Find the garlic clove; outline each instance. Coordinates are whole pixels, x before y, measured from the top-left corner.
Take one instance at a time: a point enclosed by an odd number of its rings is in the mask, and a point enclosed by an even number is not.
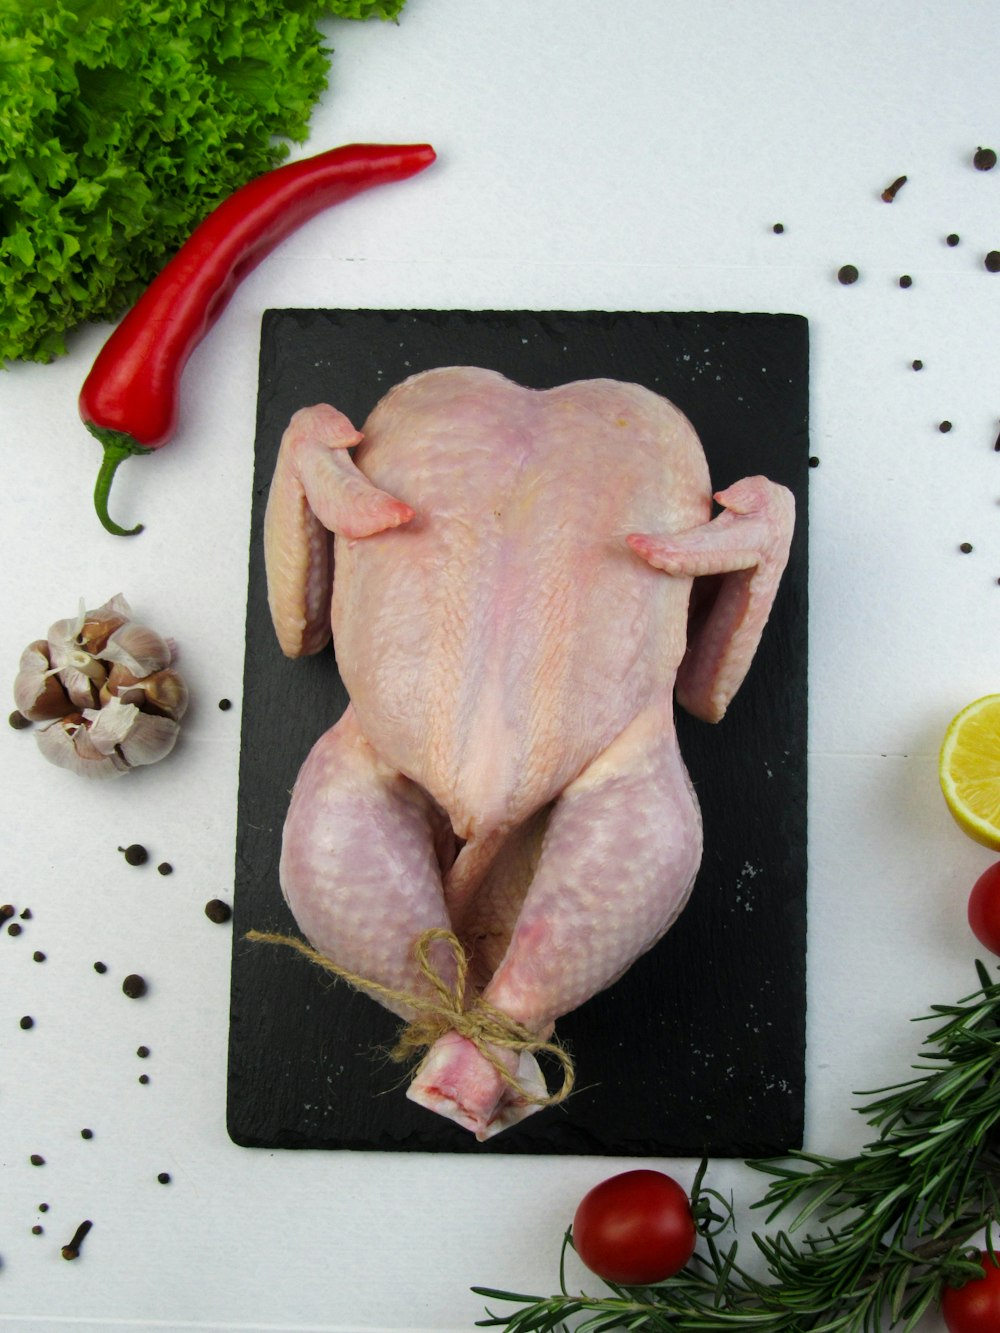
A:
[[[14,682],[14,697],[17,708],[26,717],[33,721],[43,721],[60,717],[73,710],[73,706],[56,674],[51,670],[46,641],[37,640],[26,648],[21,656],[18,672]]]
[[[84,620],[77,637],[82,646],[95,656],[100,657],[110,635],[132,619],[131,608],[122,594],[117,594],[100,607],[86,612]]]
[[[190,699],[185,681],[174,668],[167,668],[140,679],[116,663],[112,668],[100,693],[101,704],[116,696],[125,702],[135,704],[148,713],[165,716],[179,722],[186,711]]]
[[[171,645],[156,632],[143,625],[131,621],[111,633],[101,654],[105,661],[123,666],[137,678],[145,677],[168,666],[173,656]]]
[[[166,757],[174,747],[180,732],[178,723],[169,718],[140,712],[136,723],[125,740],[118,747],[120,753],[130,766],[138,766],[152,764]]]
[[[37,744],[42,755],[50,762],[62,768],[88,778],[102,780],[116,778],[128,772],[128,766],[117,754],[105,755],[94,749],[89,740],[82,716],[78,713],[68,715],[36,733]]]

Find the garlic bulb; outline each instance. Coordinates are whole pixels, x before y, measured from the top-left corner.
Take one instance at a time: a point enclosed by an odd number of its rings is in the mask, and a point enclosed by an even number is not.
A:
[[[50,762],[89,778],[104,779],[121,776],[136,767],[158,762],[173,750],[188,701],[187,684],[172,665],[175,644],[134,619],[126,599],[119,593],[102,606],[87,612],[82,603],[77,616],[54,622],[45,640],[36,640],[23,651],[13,688],[17,709],[29,720],[48,723],[38,734],[39,750]]]

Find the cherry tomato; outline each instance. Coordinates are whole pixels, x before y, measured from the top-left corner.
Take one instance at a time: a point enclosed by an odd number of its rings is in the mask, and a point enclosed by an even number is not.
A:
[[[626,1285],[643,1285],[661,1281],[681,1270],[693,1255],[697,1234],[687,1193],[673,1178],[655,1170],[637,1169],[611,1177],[590,1190],[577,1207],[572,1229],[573,1243],[584,1264],[602,1279]]]
[[[949,1333],[996,1333],[1000,1328],[1000,1269],[986,1253],[981,1253],[980,1258],[984,1276],[973,1280],[958,1288],[946,1288],[941,1303],[941,1311]]]
[[[988,949],[995,954],[1000,955],[1000,861],[980,875],[973,888],[968,903],[968,916],[969,924],[976,938]]]

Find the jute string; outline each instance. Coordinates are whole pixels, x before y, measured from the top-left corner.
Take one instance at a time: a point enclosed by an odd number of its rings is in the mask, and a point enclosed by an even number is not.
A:
[[[431,986],[433,994],[419,994],[387,987],[338,965],[304,941],[293,936],[250,930],[245,937],[248,941],[288,946],[327,972],[378,999],[404,1006],[417,1014],[401,1031],[391,1057],[400,1063],[431,1046],[444,1032],[455,1031],[472,1042],[505,1083],[524,1101],[539,1106],[557,1105],[568,1097],[576,1080],[572,1059],[558,1042],[544,1040],[479,996],[468,1005],[464,1002],[469,961],[455,933],[441,927],[425,930],[414,943],[414,955],[421,972]],[[546,1053],[561,1065],[562,1082],[554,1093],[534,1094],[525,1089],[496,1052],[500,1049],[517,1052]],[[451,986],[429,959],[430,946],[439,940],[448,945],[455,959],[455,981]]]

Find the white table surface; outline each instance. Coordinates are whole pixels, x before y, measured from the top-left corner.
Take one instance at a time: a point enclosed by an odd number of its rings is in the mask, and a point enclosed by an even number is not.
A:
[[[4,900],[33,912],[21,937],[0,939],[0,1323],[5,1328],[467,1330],[483,1312],[471,1284],[554,1290],[561,1234],[585,1188],[628,1163],[612,1160],[246,1151],[227,1140],[225,1112],[230,930],[204,918],[204,901],[232,890],[259,317],[268,306],[730,310],[804,313],[812,323],[811,634],[807,1145],[822,1152],[852,1152],[868,1135],[852,1093],[905,1077],[922,1033],[909,1019],[976,989],[965,895],[992,856],[959,833],[939,797],[935,756],[946,722],[967,701],[1000,688],[999,276],[984,271],[983,254],[1000,246],[1000,174],[971,168],[977,145],[1000,147],[996,70],[1000,12],[992,0],[801,3],[796,0],[550,0],[411,0],[398,24],[327,24],[336,51],[330,85],[300,155],[351,140],[432,141],[440,160],[416,180],[366,194],[308,224],[246,281],[185,374],[181,432],[161,453],[122,465],[111,502],[119,521],[144,521],[146,533],[126,541],[103,532],[90,505],[99,452],[76,418],[76,394],[107,329],[85,328],[52,366],[14,365],[0,380],[4,470],[0,517],[6,611],[0,622],[0,661],[12,681],[21,648],[59,618],[122,590],[140,616],[177,639],[195,701],[176,754],[158,767],[111,785],[88,784],[41,761],[31,736],[5,727],[0,757]],[[712,1180],[747,1205],[762,1183],[739,1163],[717,1162]],[[171,877],[128,867],[116,848],[137,840],[175,867]],[[95,1222],[80,1262],[64,1263],[59,1251],[83,1217]],[[141,1003],[123,998],[117,979],[137,970],[153,983]],[[910,178],[891,207],[879,192],[901,173]],[[862,271],[853,288],[834,276],[849,261]],[[662,1163],[687,1183],[694,1162]]]

